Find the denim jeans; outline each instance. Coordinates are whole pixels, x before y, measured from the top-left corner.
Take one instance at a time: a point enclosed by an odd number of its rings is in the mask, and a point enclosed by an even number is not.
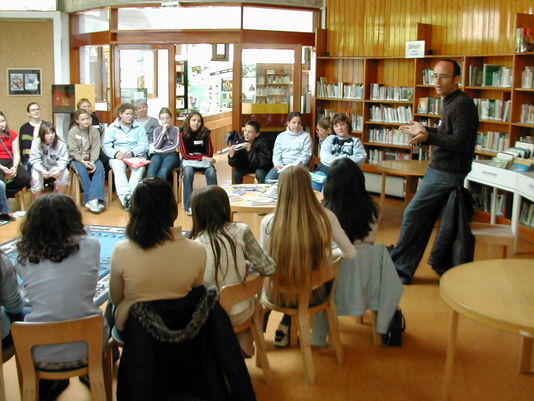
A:
[[[401,227],[401,232],[396,246],[390,253],[397,269],[410,277],[414,275],[425,250],[435,223],[446,201],[451,190],[463,184],[464,174],[446,172],[428,168],[422,182],[413,198],[404,212]]]
[[[109,163],[113,173],[115,184],[116,192],[122,205],[124,205],[126,196],[131,195],[142,178],[144,173],[145,167],[134,168],[128,165],[119,159],[110,159]],[[127,167],[131,172],[129,181],[126,172]]]
[[[261,184],[265,182],[267,171],[263,169],[257,168],[259,169],[240,169],[236,168],[233,172],[233,184],[242,184],[243,182],[243,177],[247,174],[251,173],[255,173],[256,178],[257,182]]]
[[[216,170],[213,166],[206,168],[196,168],[189,166],[184,166],[183,169],[183,175],[184,197],[184,207],[186,210],[190,208],[190,199],[192,191],[194,176],[195,171],[199,171],[204,172],[206,179],[207,185],[217,185],[217,179]]]
[[[278,180],[279,176],[279,173],[275,166],[267,173],[267,174],[265,178],[266,182],[268,180]]]
[[[148,167],[147,177],[158,177],[162,179],[170,182],[170,175],[172,170],[180,167],[180,160],[176,151],[171,153],[156,153],[150,158],[151,162]]]
[[[83,197],[83,204],[85,204],[89,201],[95,199],[101,201],[105,201],[104,178],[105,180],[104,171],[104,167],[101,161],[97,160],[95,163],[96,170],[90,174],[85,166],[80,162],[76,160],[72,160],[72,166],[75,170],[80,180],[80,182],[84,192]]]
[[[0,214],[8,214],[10,210],[9,211],[9,206],[6,194],[6,185],[3,180],[0,180]]]

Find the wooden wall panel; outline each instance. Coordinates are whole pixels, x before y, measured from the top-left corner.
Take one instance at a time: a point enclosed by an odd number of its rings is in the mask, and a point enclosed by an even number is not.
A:
[[[435,54],[453,55],[458,54],[468,54],[477,55],[501,53],[513,53],[515,14],[520,13],[534,14],[534,2],[530,0],[449,0],[445,3],[441,0],[406,0],[402,2],[396,2],[389,0],[327,0],[327,50],[331,56],[403,56],[406,40],[417,40],[417,23],[432,24],[432,36],[427,48],[433,50]]]

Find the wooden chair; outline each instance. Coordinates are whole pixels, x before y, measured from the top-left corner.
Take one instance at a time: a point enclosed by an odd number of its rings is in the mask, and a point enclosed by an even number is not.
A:
[[[502,246],[502,255],[498,256],[505,258],[513,253],[515,238],[510,225],[501,224],[479,223],[471,223],[471,230],[476,239],[476,243],[484,243],[490,245],[497,245]]]
[[[111,360],[111,353],[104,350],[103,343],[104,323],[102,315],[95,315],[73,320],[54,322],[15,322],[12,326],[12,334],[16,351],[16,357],[22,401],[37,401],[39,397],[39,379],[58,380],[88,374],[90,379],[91,394],[94,401],[99,401],[103,400],[112,401]],[[32,356],[32,348],[38,345],[45,345],[65,343],[72,342],[86,342],[88,347],[88,365],[76,369],[64,371],[46,371],[36,368]]]
[[[82,194],[81,183],[78,174],[74,168],[70,168],[70,180],[71,196],[78,207],[82,206]],[[106,208],[108,207],[111,200],[111,192],[110,187],[112,190],[112,185],[108,187],[108,192],[105,197]],[[110,177],[110,175],[107,176]],[[111,169],[110,172],[111,174]],[[104,185],[105,187],[105,182]]]
[[[5,386],[3,368],[3,363],[8,361],[10,359],[15,355],[15,350],[13,345],[9,346],[4,352],[0,344],[0,401],[6,401]],[[0,340],[2,337],[2,314],[0,311]]]
[[[25,198],[26,200],[26,195],[29,191],[28,192],[27,188],[22,188],[21,190],[17,192],[15,196],[19,204],[19,210],[24,211],[25,211],[27,206],[26,203]]]
[[[234,332],[238,333],[250,329],[256,346],[256,366],[263,368],[265,378],[268,384],[272,384],[272,372],[267,358],[262,326],[260,322],[260,311],[261,307],[259,300],[263,287],[264,277],[256,274],[247,277],[246,282],[224,286],[220,292],[219,302],[225,311],[229,314],[233,306],[238,303],[254,297],[254,313],[246,322],[238,326],[234,326]]]
[[[299,340],[304,366],[306,378],[309,384],[315,383],[315,375],[311,351],[311,338],[310,315],[321,311],[326,310],[329,326],[329,334],[334,346],[338,363],[342,365],[344,356],[338,326],[338,319],[335,307],[334,296],[336,289],[336,279],[342,258],[338,258],[329,265],[324,266],[312,272],[310,277],[306,282],[301,284],[297,294],[298,299],[298,303],[297,307],[289,307],[277,305],[269,300],[265,292],[262,294],[261,301],[264,307],[292,316],[291,331],[294,334],[298,327]],[[332,283],[329,296],[319,304],[314,306],[309,306],[313,289],[322,286],[328,282]],[[291,345],[296,345],[296,339],[292,334]],[[280,287],[280,292],[288,292]]]

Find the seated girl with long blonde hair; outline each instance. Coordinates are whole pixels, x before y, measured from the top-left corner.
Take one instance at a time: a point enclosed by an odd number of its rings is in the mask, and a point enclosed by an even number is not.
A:
[[[321,205],[313,191],[309,172],[303,166],[292,166],[287,168],[281,173],[278,183],[278,197],[275,213],[267,215],[263,220],[261,226],[261,245],[275,261],[277,266],[276,272],[272,277],[273,289],[284,287],[290,293],[295,293],[299,283],[303,281],[312,271],[319,268],[338,256],[348,259],[356,257],[356,250],[343,230],[335,214]],[[276,332],[275,345],[280,346],[288,346],[289,339],[290,316],[285,314]],[[267,294],[276,303],[294,304],[296,299],[288,299],[281,293]],[[327,295],[324,290],[313,293],[315,300],[323,299]],[[333,249],[332,240],[337,245]]]

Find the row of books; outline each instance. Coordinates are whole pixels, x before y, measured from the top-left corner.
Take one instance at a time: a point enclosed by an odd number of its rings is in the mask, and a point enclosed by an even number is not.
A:
[[[266,75],[261,75],[257,77],[257,85],[274,84],[291,84],[292,82],[290,76],[291,75],[270,75],[264,76]]]
[[[404,145],[408,145],[408,141],[411,139],[411,135],[406,133],[402,133],[399,129],[379,128],[372,128],[369,132],[369,142],[387,144]]]
[[[440,115],[443,107],[443,98],[425,97],[421,97],[418,101],[417,113],[424,114],[431,114]]]
[[[523,123],[530,124],[534,124],[534,104],[522,104],[521,107],[520,122]]]
[[[362,84],[338,82],[329,83],[326,81],[326,77],[321,77],[317,84],[317,96],[322,97],[341,98],[346,99],[363,100],[363,86]]]
[[[526,201],[525,200],[522,204],[520,211],[519,219],[519,223],[522,224],[526,225],[530,227],[534,227],[534,203]]]
[[[382,105],[373,105],[370,109],[371,116],[370,120],[376,122],[399,123],[408,123],[413,120],[412,109],[408,106],[404,106],[390,107]]]
[[[353,112],[349,109],[344,112],[351,119],[352,125],[352,131],[363,131],[363,116],[357,114],[351,113]],[[340,112],[331,109],[323,108],[317,108],[317,119],[318,121],[326,117],[332,119],[335,114]]]
[[[506,122],[510,122],[511,104],[510,100],[505,101],[498,99],[491,99],[475,98],[473,100],[478,110],[479,119],[484,120],[493,120]]]
[[[476,150],[482,151],[499,152],[503,151],[510,147],[510,137],[508,133],[504,132],[478,132],[477,137]]]
[[[513,76],[511,67],[489,64],[483,64],[483,66],[473,65],[469,65],[469,73],[468,86],[501,87],[507,88],[512,86],[512,78]]]
[[[424,69],[422,70],[423,80],[423,85],[434,85],[434,73],[433,69]]]
[[[256,90],[256,96],[261,96],[280,95],[285,95],[288,93],[286,87],[278,87],[275,86],[271,87],[257,87]]]
[[[488,186],[476,183],[471,183],[470,188],[474,203],[474,207],[483,211],[487,212],[491,212],[491,203],[493,188]],[[504,211],[504,202],[505,198],[504,194],[497,194],[496,203],[496,215],[502,216]]]
[[[411,158],[409,152],[396,151],[380,149],[368,149],[368,162],[375,164],[381,161],[386,160],[410,160]]]
[[[440,121],[440,120],[435,119],[431,118],[419,118],[418,120],[423,126],[428,127],[434,128],[438,126]]]
[[[373,100],[403,101],[412,101],[414,94],[414,87],[390,87],[376,83],[372,83],[370,86],[370,99]]]
[[[530,89],[534,88],[534,66],[525,66],[525,69],[522,71],[521,76],[521,88]]]
[[[534,144],[516,141],[513,147],[507,149],[501,152],[498,152],[496,156],[491,159],[490,164],[492,166],[507,169],[514,171],[523,172],[529,171],[532,167],[534,161],[532,158],[534,155]]]
[[[530,52],[534,52],[534,28],[516,28],[515,45],[515,50],[517,53]]]

